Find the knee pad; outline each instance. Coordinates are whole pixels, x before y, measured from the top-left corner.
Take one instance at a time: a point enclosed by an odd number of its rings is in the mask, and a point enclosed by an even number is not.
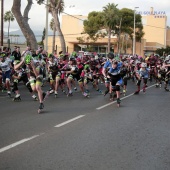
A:
[[[141,80],[137,80],[136,85],[139,86],[140,86],[141,82]]]
[[[10,82],[10,79],[8,78],[6,78],[6,81]]]
[[[14,92],[18,90],[18,84],[19,83],[15,82],[13,84],[13,90]]]
[[[26,85],[27,89],[28,87],[29,92],[31,92],[32,94],[33,91],[30,85],[30,82],[27,82]]]
[[[120,86],[118,85],[116,85],[115,88],[116,91],[120,91]]]
[[[147,79],[143,79],[144,84],[147,84]]]
[[[124,85],[127,85],[127,78],[124,78],[123,81]]]

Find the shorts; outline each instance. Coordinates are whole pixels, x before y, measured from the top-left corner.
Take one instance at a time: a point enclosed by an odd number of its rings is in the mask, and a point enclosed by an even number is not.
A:
[[[11,70],[4,72],[2,72],[2,78],[4,84],[7,78],[8,79],[10,80],[11,78]]]

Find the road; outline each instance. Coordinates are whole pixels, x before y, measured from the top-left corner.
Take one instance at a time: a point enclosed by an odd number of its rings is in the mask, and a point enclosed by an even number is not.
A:
[[[121,108],[117,107],[115,102],[110,102],[108,94],[105,97],[92,89],[90,98],[84,98],[79,91],[74,93],[73,97],[68,97],[60,92],[57,98],[51,96],[46,100],[44,110],[42,114],[37,114],[38,102],[32,101],[31,97],[24,86],[20,86],[22,98],[22,102],[12,102],[4,93],[0,93],[0,170],[170,170],[170,164],[170,103],[170,93],[164,91],[164,89],[155,88],[152,84],[148,84],[148,88],[145,95],[142,91],[139,95],[132,95],[136,87],[131,81],[129,83],[127,96],[122,99]],[[99,85],[103,88],[103,85]]]

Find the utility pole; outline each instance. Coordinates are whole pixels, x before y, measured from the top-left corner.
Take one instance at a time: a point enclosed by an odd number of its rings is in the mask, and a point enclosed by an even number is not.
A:
[[[1,47],[3,47],[3,25],[4,19],[3,21],[4,15],[4,0],[1,0]]]
[[[136,9],[140,7],[135,7],[134,10],[134,29],[133,42],[133,57],[135,55],[135,51],[136,41],[135,29],[135,25],[136,19],[135,21],[136,16],[135,12],[136,14]]]
[[[118,54],[119,56],[121,52],[120,47],[120,42],[121,28],[122,22],[122,18],[121,16],[119,28],[118,41]]]

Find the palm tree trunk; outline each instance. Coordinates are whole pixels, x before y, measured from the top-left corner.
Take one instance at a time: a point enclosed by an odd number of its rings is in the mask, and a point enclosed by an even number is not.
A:
[[[58,14],[58,7],[60,3],[60,0],[58,3],[57,7],[55,7],[54,3],[52,0],[50,1],[51,3],[51,8],[52,16],[53,16],[56,28],[56,29],[58,32],[61,45],[61,46],[63,53],[66,53],[66,46],[64,37],[60,27],[60,24]]]
[[[109,27],[108,32],[108,53],[110,53],[111,40],[111,29]]]
[[[53,38],[52,51],[54,54],[55,46],[55,36],[56,30],[55,25],[54,23],[53,30]]]
[[[37,49],[38,47],[37,42],[35,36],[28,23],[28,14],[30,10],[33,3],[32,0],[27,0],[28,2],[27,6],[26,7],[24,12],[24,16],[22,16],[21,11],[21,0],[13,0],[13,2],[12,11],[17,21],[20,28],[26,39],[26,40],[32,49]]]
[[[9,38],[9,31],[10,25],[10,21],[9,19],[8,30],[8,40]]]

